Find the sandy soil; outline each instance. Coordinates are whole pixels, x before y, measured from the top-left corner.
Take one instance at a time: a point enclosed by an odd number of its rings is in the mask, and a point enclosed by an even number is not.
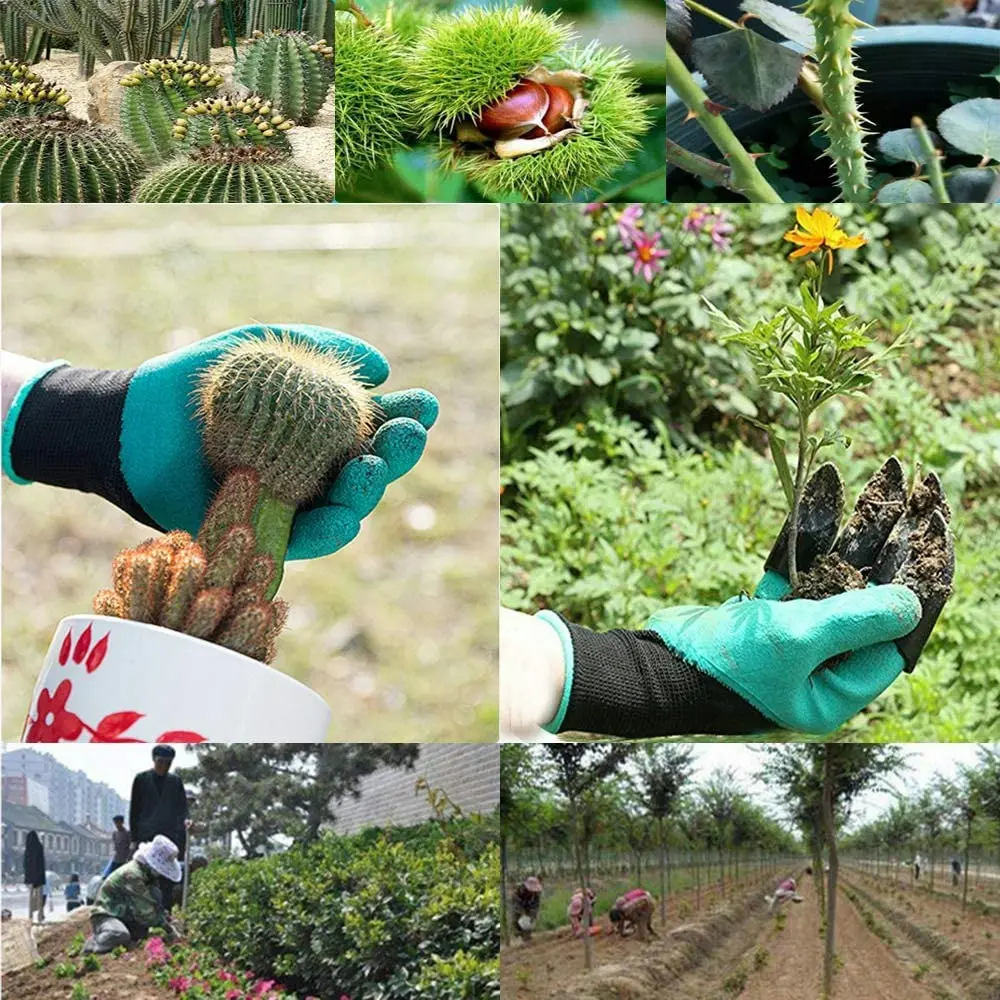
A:
[[[296,162],[328,180],[333,180],[333,131],[334,109],[332,94],[311,126],[297,126],[289,134]],[[44,79],[62,86],[73,96],[67,110],[78,116],[86,118],[89,96],[86,80],[79,77],[77,70],[77,57],[75,53],[54,49],[51,60],[39,62],[35,69]],[[234,57],[231,47],[223,47],[212,50],[212,64],[226,79],[221,91],[230,92],[240,89],[232,80]]]

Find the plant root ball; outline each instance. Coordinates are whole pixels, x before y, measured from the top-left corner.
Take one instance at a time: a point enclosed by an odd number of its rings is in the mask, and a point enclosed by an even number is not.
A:
[[[205,451],[212,468],[221,478],[236,468],[251,468],[259,474],[262,486],[278,499],[296,507],[317,497],[326,485],[333,471],[360,451],[373,432],[378,409],[368,389],[356,378],[356,366],[343,358],[294,339],[289,334],[277,332],[264,338],[248,340],[233,348],[201,375],[198,388]]]
[[[866,585],[864,577],[859,570],[849,564],[834,552],[817,558],[809,571],[800,574],[797,587],[784,598],[784,600],[799,599],[821,600],[853,589],[864,589]]]

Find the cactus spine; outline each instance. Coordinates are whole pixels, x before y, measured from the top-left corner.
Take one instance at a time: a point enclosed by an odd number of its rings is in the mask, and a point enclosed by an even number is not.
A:
[[[140,157],[133,147],[110,130],[73,118],[16,118],[0,122],[0,202],[119,202],[128,200],[144,168]]]
[[[299,32],[273,31],[266,34],[258,31],[236,65],[234,77],[251,91],[269,98],[283,114],[302,124],[310,125],[325,101],[333,79],[333,48],[326,43]]]
[[[119,81],[124,90],[121,104],[120,121],[123,133],[137,146],[149,165],[160,165],[176,153],[174,127],[177,117],[186,107],[199,99],[216,91],[223,82],[223,77],[205,64],[188,61],[155,59],[143,63]]]
[[[857,78],[852,42],[855,29],[863,24],[850,11],[851,0],[810,0],[804,10],[814,26],[819,73],[826,108],[819,126],[829,139],[829,154],[834,163],[839,185],[845,200],[849,202],[866,202],[870,200],[869,176],[864,141],[866,121],[857,103]]]
[[[268,555],[253,556],[254,534],[247,517],[259,498],[260,484],[254,471],[237,469],[221,486],[196,540],[179,530],[118,554],[112,568],[113,588],[100,591],[93,600],[95,613],[167,627],[221,645],[265,663],[274,659],[277,638],[287,618],[287,605],[262,596],[275,575],[275,564]]]
[[[11,83],[0,83],[0,118],[39,116],[44,117],[61,115],[71,99],[70,94],[60,87],[42,82],[15,82]]]
[[[259,551],[269,555],[278,571],[264,594],[272,597],[278,586],[293,519],[299,506],[319,496],[334,469],[358,453],[373,431],[377,409],[367,388],[356,377],[356,367],[351,361],[298,342],[286,334],[277,333],[236,346],[203,373],[198,387],[205,453],[215,472],[223,477],[240,468],[251,466],[260,478],[260,497],[251,519]]]
[[[254,95],[243,99],[218,98],[200,101],[184,109],[183,115],[173,124],[173,137],[184,149],[191,150],[219,146],[232,148],[249,147],[271,148],[287,156],[291,155],[291,145],[286,135],[295,124],[276,113],[266,99]]]

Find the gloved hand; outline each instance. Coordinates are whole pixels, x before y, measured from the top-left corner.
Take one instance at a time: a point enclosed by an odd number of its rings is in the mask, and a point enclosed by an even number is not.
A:
[[[99,494],[145,525],[164,530],[182,529],[197,534],[214,488],[213,475],[203,456],[193,391],[199,371],[241,340],[283,330],[323,350],[347,356],[358,365],[358,377],[373,388],[389,377],[389,362],[376,348],[355,337],[312,325],[250,325],[221,333],[128,370],[81,369],[61,361],[41,370],[33,381],[24,384],[13,401],[3,428],[3,469],[13,481],[23,484],[33,481]],[[376,396],[381,418],[366,453],[344,464],[322,502],[298,513],[293,526],[287,559],[315,558],[337,551],[357,536],[361,520],[373,510],[389,483],[406,473],[418,462],[438,413],[438,400],[425,389],[412,389]]]

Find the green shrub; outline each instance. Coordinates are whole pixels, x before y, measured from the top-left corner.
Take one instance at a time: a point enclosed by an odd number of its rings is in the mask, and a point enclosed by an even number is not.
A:
[[[424,827],[405,834],[393,829],[373,841],[370,833],[354,839],[327,835],[315,844],[260,860],[228,862],[210,866],[198,875],[187,917],[194,938],[229,962],[278,979],[292,990],[322,996],[388,996],[396,1000],[465,1000],[499,997],[499,853],[495,845],[466,853],[458,842]]]

